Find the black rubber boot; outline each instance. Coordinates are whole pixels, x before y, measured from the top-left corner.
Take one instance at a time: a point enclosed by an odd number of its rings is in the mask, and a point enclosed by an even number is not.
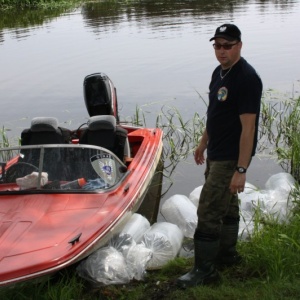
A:
[[[220,276],[215,267],[214,261],[219,249],[219,240],[207,241],[194,239],[195,253],[195,261],[193,269],[191,271],[177,279],[177,285],[182,288],[193,287],[199,285],[207,285],[216,283],[220,282]]]
[[[239,224],[239,220],[232,220],[231,222],[225,223],[222,226],[220,240],[220,248],[219,252],[217,256],[216,263],[218,269],[222,269],[228,267],[229,267],[240,264],[242,260],[242,258],[239,254],[236,249],[236,246],[238,238]]]

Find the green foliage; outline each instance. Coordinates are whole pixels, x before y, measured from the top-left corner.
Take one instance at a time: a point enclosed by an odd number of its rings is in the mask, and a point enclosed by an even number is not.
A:
[[[286,281],[291,281],[296,278],[300,278],[300,273],[299,269],[300,265],[300,246],[299,248],[300,220],[299,215],[295,215],[293,222],[286,224],[279,224],[275,222],[271,223],[266,223],[252,235],[251,240],[241,245],[246,261],[247,272],[256,276],[268,283],[281,280]]]
[[[7,137],[6,130],[3,126],[1,130],[0,128],[0,148],[7,147],[9,147],[9,141]]]
[[[0,129],[0,149],[6,147],[11,147],[10,142],[7,136],[7,130],[3,127],[4,128]],[[4,151],[6,152],[1,151],[0,154],[0,162],[5,162],[10,159],[11,159],[13,154],[12,151]]]
[[[59,7],[64,7],[68,6],[69,7],[75,3],[78,3],[82,1],[80,0],[0,0],[0,10],[15,9],[29,9],[44,8],[51,9]]]
[[[178,109],[175,107],[165,105],[161,107],[161,111],[157,116],[155,126],[162,129],[164,133],[164,145],[162,158],[164,162],[164,171],[163,175],[166,188],[163,195],[170,189],[173,183],[172,180],[172,175],[180,161],[184,161],[193,151],[198,144],[200,138],[203,133],[205,126],[205,117],[202,117],[196,112],[191,120],[184,120]],[[135,114],[132,118],[127,119],[128,122],[136,126],[147,126],[144,110],[140,107],[136,107]],[[167,186],[167,182],[169,182],[169,186]]]
[[[285,101],[263,101],[262,106],[261,116],[260,133],[264,140],[264,144],[263,149],[273,149],[277,156],[281,166],[285,171],[290,173],[299,183],[300,181],[300,125],[299,121],[300,117],[300,98],[296,99],[291,98]]]
[[[38,25],[41,25],[48,22],[52,19],[57,17],[69,10],[74,9],[81,3],[81,0],[69,0],[32,1],[32,2],[12,0],[0,0],[0,30],[8,28],[11,28],[11,31],[17,35],[20,27],[25,28]]]

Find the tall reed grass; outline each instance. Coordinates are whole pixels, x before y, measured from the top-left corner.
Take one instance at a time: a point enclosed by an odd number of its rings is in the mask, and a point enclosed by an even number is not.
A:
[[[264,144],[263,149],[268,149],[272,152],[275,153],[283,170],[289,173],[300,183],[300,107],[300,98],[296,99],[292,98],[284,101],[263,101],[262,107],[260,128],[261,136],[261,140],[265,141],[260,145]]]
[[[6,133],[7,130],[6,130],[3,125],[2,129],[0,129],[0,149],[3,148],[8,147],[12,144],[11,143]],[[5,162],[12,158],[12,152],[10,151],[1,151],[0,154],[0,163],[3,162]]]
[[[279,101],[269,100],[270,96],[267,91],[262,100],[259,130],[259,138],[257,152],[275,156],[283,170],[289,173],[295,178],[297,182],[300,182],[300,99],[289,99],[285,101]],[[168,106],[163,106],[156,119],[156,126],[164,130],[164,144],[163,157],[165,165],[164,172],[164,178],[170,182],[169,189],[172,185],[172,175],[177,166],[180,161],[184,161],[194,150],[197,145],[204,130],[206,121],[206,116],[201,116],[196,112],[190,120],[184,120],[180,112],[176,107]],[[131,119],[132,124],[140,126],[147,126],[145,115],[142,108],[136,107],[135,114]],[[199,95],[204,102],[203,98]]]
[[[6,128],[5,130],[4,125],[1,130],[0,128],[0,148],[7,147],[9,147],[10,143],[6,133]]]

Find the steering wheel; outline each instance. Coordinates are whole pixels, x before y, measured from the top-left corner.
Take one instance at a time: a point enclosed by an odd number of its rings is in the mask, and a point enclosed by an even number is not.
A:
[[[14,164],[7,169],[5,175],[5,179],[4,177],[5,182],[10,183],[16,182],[16,178],[24,177],[25,176],[32,173],[33,172],[37,172],[39,171],[38,167],[37,167],[32,164],[24,162],[18,162]]]

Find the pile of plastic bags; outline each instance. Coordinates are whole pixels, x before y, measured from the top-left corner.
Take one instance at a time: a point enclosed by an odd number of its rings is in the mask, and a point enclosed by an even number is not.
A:
[[[107,246],[96,251],[78,265],[77,271],[80,276],[95,284],[102,284],[106,285],[113,284],[122,284],[127,283],[134,279],[137,280],[142,280],[147,270],[161,268],[169,261],[177,256],[181,248],[183,238],[183,234],[177,225],[167,222],[156,223],[151,226],[146,218],[138,214],[133,214],[131,218],[120,233],[112,238]]]
[[[130,220],[125,226],[120,234],[112,238],[107,246],[96,251],[85,260],[78,265],[77,270],[80,276],[94,283],[103,285],[116,284],[122,284],[127,283],[134,279],[138,280],[142,280],[147,270],[160,268],[178,255],[181,249],[184,236],[192,239],[197,225],[197,209],[202,186],[193,190],[189,196],[179,195],[175,195],[166,200],[161,207],[161,213],[167,222],[162,222],[156,223],[151,226],[147,219],[138,214],[133,214]],[[280,222],[288,219],[292,206],[289,196],[292,190],[295,186],[295,180],[289,173],[279,173],[270,177],[266,183],[264,190],[260,190],[250,183],[246,183],[244,192],[239,194],[241,205],[241,214],[239,236],[242,239],[246,239],[252,232],[254,227],[253,220],[254,212],[257,208],[264,214],[275,218]]]
[[[295,188],[295,179],[288,173],[278,173],[270,177],[265,184],[265,189],[261,190],[247,182],[245,188],[244,192],[239,194],[241,212],[239,236],[241,239],[245,239],[252,233],[254,224],[253,222],[254,210],[259,209],[264,216],[271,216],[279,222],[286,220],[288,220],[293,204],[289,199],[290,192]],[[183,232],[185,237],[191,237],[192,239],[197,223],[197,208],[202,186],[197,188],[187,197],[183,195],[175,195],[166,200],[162,206],[161,213],[167,221],[176,224]]]

